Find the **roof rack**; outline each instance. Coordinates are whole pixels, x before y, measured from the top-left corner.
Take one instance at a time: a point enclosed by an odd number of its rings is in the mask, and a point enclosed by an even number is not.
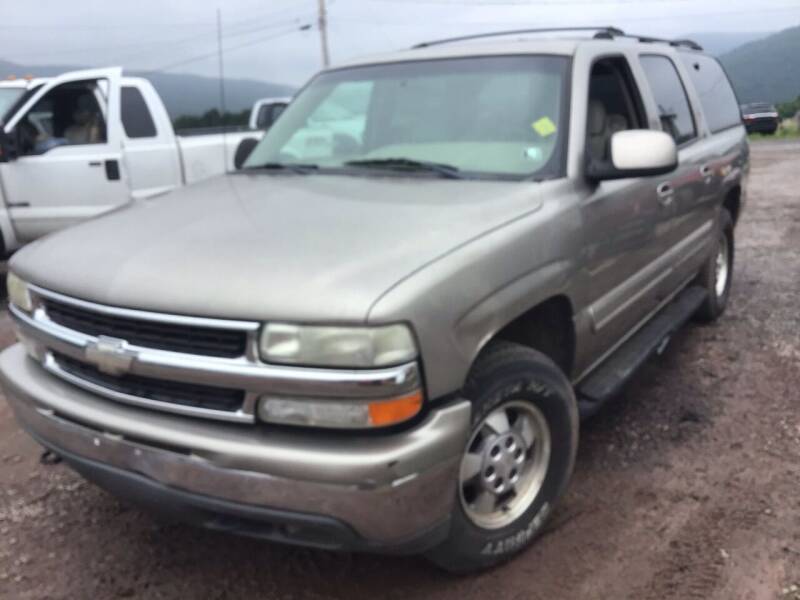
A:
[[[595,31],[593,39],[604,39],[611,40],[619,37],[635,39],[643,43],[664,43],[674,47],[686,47],[694,50],[703,51],[702,46],[695,42],[687,39],[671,40],[647,36],[641,36],[633,34],[627,34],[621,29],[611,26],[584,27],[562,27],[509,30],[460,36],[424,42],[414,45],[411,49],[418,49],[464,41],[512,35],[581,31]]]
[[[446,44],[470,40],[521,34],[580,31],[595,31],[595,38],[613,39],[614,36],[625,36],[624,32],[620,29],[609,26],[605,27],[569,27],[541,28],[510,30],[467,35],[430,41],[420,43],[413,46],[412,49],[417,49]]]
[[[678,40],[674,40],[669,43],[674,46],[687,47],[691,49],[699,51],[703,51],[705,49],[701,45],[696,42],[692,40],[686,39],[680,39]]]
[[[684,47],[699,51],[703,51],[703,47],[699,44],[691,40],[687,39],[671,40],[647,36],[641,36],[630,34],[625,34],[620,37],[625,37],[637,39],[639,42],[646,43],[664,43],[674,47]]]

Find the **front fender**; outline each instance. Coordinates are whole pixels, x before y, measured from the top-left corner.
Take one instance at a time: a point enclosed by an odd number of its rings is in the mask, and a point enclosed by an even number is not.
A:
[[[541,210],[527,215],[474,240],[405,279],[381,297],[370,310],[367,320],[372,323],[406,321],[412,324],[419,344],[428,396],[436,399],[461,389],[475,358],[485,344],[503,327],[542,301],[559,294],[570,296],[568,288],[576,268],[576,233],[580,231],[578,212],[555,200],[544,204]]]

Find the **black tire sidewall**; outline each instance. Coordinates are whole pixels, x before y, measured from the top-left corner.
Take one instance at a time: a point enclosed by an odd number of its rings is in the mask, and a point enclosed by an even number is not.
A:
[[[733,281],[734,258],[735,254],[733,228],[733,223],[730,213],[723,209],[720,215],[714,247],[701,273],[700,282],[709,294],[698,314],[700,320],[708,322],[714,321],[722,315],[726,309]],[[728,277],[724,293],[718,297],[716,293],[716,260],[723,235],[727,239],[728,247]]]
[[[547,473],[539,493],[529,508],[510,525],[494,530],[484,529],[473,523],[463,510],[457,481],[455,505],[452,516],[450,536],[446,542],[434,550],[431,557],[439,564],[452,571],[464,571],[488,567],[508,559],[526,547],[541,530],[571,476],[578,443],[578,420],[576,404],[571,386],[555,364],[537,352],[519,346],[520,352],[514,353],[514,357],[499,363],[465,386],[465,393],[473,402],[472,431],[492,410],[511,400],[521,400],[532,403],[542,412],[550,429],[551,449]]]

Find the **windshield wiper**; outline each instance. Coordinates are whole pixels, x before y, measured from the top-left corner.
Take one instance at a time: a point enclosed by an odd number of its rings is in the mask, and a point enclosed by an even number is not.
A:
[[[288,171],[299,174],[306,174],[318,170],[319,166],[316,164],[311,163],[307,164],[297,163],[289,163],[270,162],[250,167],[245,167],[245,170],[259,170],[282,171]]]
[[[456,179],[463,179],[466,177],[460,173],[458,168],[447,164],[428,161],[422,161],[406,158],[383,158],[379,159],[371,159],[353,160],[345,162],[344,165],[349,166],[372,168],[380,168],[393,170],[416,171],[425,171],[439,174],[444,177]]]

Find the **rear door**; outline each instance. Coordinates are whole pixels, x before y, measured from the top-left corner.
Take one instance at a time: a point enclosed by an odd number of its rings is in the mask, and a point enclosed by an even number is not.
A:
[[[71,72],[48,81],[11,117],[5,127],[7,133],[16,141],[19,154],[17,159],[0,165],[0,175],[10,215],[19,240],[25,242],[55,230],[102,213],[129,200],[129,192],[121,162],[120,79],[121,68],[112,68]]]
[[[126,79],[121,82],[121,119],[123,130],[124,165],[133,199],[147,198],[165,193],[181,185],[182,181],[181,168],[175,136],[169,118],[161,101],[152,85],[143,80]]]
[[[694,215],[695,222],[708,219],[708,211],[716,213],[723,199],[732,192],[739,193],[734,189],[742,183],[749,153],[746,130],[742,122],[738,99],[723,68],[715,58],[694,52],[681,52],[680,56],[691,97],[704,132],[697,144],[697,151],[701,159],[701,171],[704,177],[705,193],[710,203]],[[738,215],[732,215],[735,220]]]
[[[673,136],[679,150],[679,165],[677,170],[662,178],[656,186],[660,206],[658,227],[663,266],[664,279],[659,293],[662,299],[668,297],[691,279],[706,254],[714,222],[714,200],[717,194],[719,182],[707,146],[708,134],[698,112],[694,110],[690,100],[689,83],[682,78],[679,66],[671,55],[643,54],[639,59],[648,84],[650,110],[655,112],[663,130]]]

